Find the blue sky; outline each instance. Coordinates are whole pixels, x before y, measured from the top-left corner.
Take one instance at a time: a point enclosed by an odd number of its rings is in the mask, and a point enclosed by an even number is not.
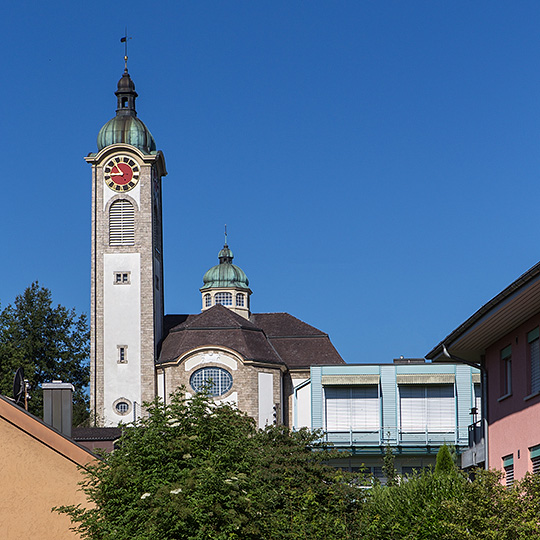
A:
[[[124,66],[121,40],[126,24],[130,35],[129,69],[138,91],[137,110],[164,152],[169,174],[164,180],[164,239],[166,312],[198,313],[203,273],[216,262],[226,222],[235,261],[249,275],[254,312],[286,311],[329,333],[346,362],[387,362],[398,356],[420,357],[493,296],[539,260],[538,205],[540,159],[540,3],[470,1],[218,2],[59,2],[3,2],[0,20],[0,45],[3,52],[0,97],[2,170],[0,300],[3,307],[35,279],[52,290],[55,301],[88,313],[90,300],[90,169],[82,157],[95,150],[99,128],[115,114],[115,88]]]

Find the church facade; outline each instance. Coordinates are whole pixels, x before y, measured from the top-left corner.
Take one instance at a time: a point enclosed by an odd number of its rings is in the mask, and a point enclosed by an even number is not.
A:
[[[273,422],[282,422],[291,426],[291,403],[294,386],[308,379],[311,365],[336,365],[345,363],[326,334],[286,313],[251,313],[251,292],[246,274],[233,263],[233,254],[226,242],[218,255],[219,263],[203,276],[201,313],[193,315],[164,315],[162,200],[162,178],[167,175],[164,156],[147,127],[137,116],[135,105],[137,94],[126,66],[116,91],[117,103],[116,115],[102,127],[98,135],[98,151],[84,158],[92,167],[91,373],[90,389],[92,420],[95,426],[114,426],[121,422],[128,422],[144,414],[143,404],[159,395],[166,403],[170,393],[184,385],[188,394],[207,389],[217,401],[233,403],[254,418],[260,427]]]

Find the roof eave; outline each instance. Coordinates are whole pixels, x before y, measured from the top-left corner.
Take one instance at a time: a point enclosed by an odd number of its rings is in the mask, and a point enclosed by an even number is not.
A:
[[[480,356],[484,353],[487,346],[524,322],[540,309],[540,263],[537,263],[497,295],[485,304],[470,317],[447,336],[427,354],[426,358],[434,361],[447,360],[443,352],[443,344],[449,350],[471,362],[480,363]],[[478,343],[471,347],[470,343]]]

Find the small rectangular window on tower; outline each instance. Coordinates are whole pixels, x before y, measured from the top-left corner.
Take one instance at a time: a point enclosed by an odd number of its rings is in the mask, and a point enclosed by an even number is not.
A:
[[[116,285],[126,285],[130,284],[130,272],[114,272],[114,279],[113,283]]]
[[[118,345],[118,363],[122,364],[126,364],[127,362],[127,345]]]

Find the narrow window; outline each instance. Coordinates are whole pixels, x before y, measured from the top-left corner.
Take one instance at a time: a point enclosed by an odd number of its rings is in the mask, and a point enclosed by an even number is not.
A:
[[[125,345],[119,345],[118,348],[118,363],[123,364],[127,363],[127,346]]]
[[[474,384],[474,407],[476,410],[476,421],[480,421],[482,418],[481,396],[481,385],[479,384]]]
[[[111,246],[130,245],[134,245],[134,208],[130,201],[124,199],[120,199],[112,203],[109,212],[109,243]]]
[[[531,459],[532,467],[532,473],[536,475],[539,474],[540,474],[540,455],[537,456]]]
[[[511,344],[501,351],[501,377],[502,389],[501,387],[502,397],[507,396],[512,394],[512,379]]]
[[[530,380],[530,393],[533,394],[540,392],[540,351],[539,328],[537,328],[527,334],[529,350],[528,352],[529,356]]]
[[[244,305],[244,294],[240,293],[236,295],[236,306],[243,307]]]
[[[533,447],[529,448],[530,454],[532,473],[536,475],[540,473],[540,445],[537,445]]]
[[[506,487],[512,487],[514,480],[514,473],[513,454],[508,455],[502,458],[503,462],[503,467],[505,474],[505,483]]]
[[[208,292],[206,295],[205,293],[204,299],[205,303],[205,307],[210,307],[211,305],[211,296]]]

